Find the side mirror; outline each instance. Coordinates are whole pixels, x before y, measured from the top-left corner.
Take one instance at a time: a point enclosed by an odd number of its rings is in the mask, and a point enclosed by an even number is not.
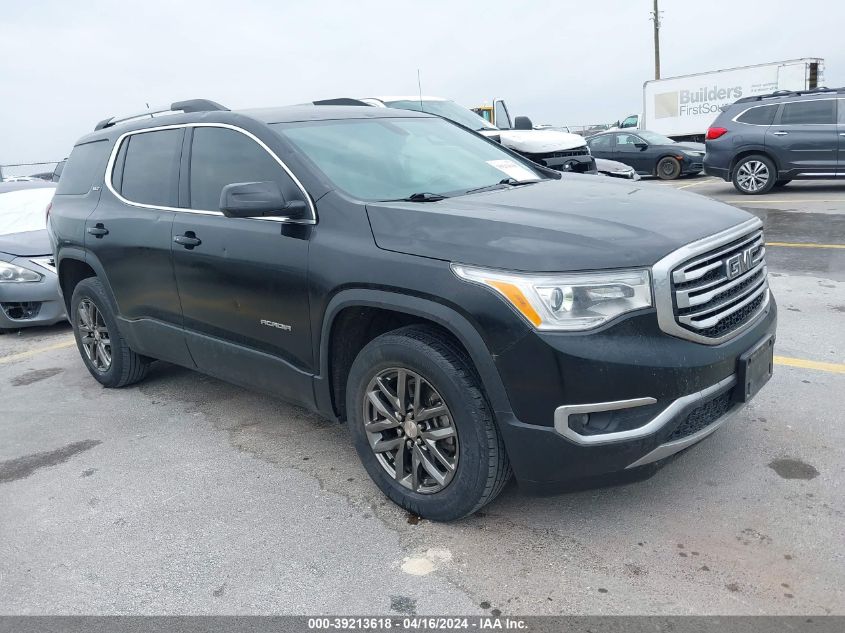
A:
[[[225,186],[222,190],[220,200],[220,209],[225,216],[242,218],[272,216],[285,216],[293,218],[300,218],[304,216],[307,207],[304,201],[299,200],[287,201],[276,181],[233,183]]]
[[[643,142],[638,142],[634,144],[638,149],[642,151],[648,148],[648,144]]]
[[[523,116],[517,116],[514,120],[514,129],[519,130],[529,130],[533,129],[533,124],[529,117]]]

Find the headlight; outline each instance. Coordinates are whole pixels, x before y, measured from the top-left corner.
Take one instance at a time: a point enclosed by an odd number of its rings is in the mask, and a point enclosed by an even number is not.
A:
[[[681,150],[683,154],[689,157],[694,158],[699,158],[703,156],[704,152],[697,151],[693,151]]]
[[[0,262],[0,283],[9,282],[9,283],[24,282],[36,282],[42,279],[42,275],[34,271],[5,262]]]
[[[559,331],[585,330],[597,327],[625,313],[652,306],[650,275],[649,270],[618,270],[592,273],[546,274],[513,273],[452,264],[452,269],[459,278],[488,287],[500,294],[504,299],[538,330]]]

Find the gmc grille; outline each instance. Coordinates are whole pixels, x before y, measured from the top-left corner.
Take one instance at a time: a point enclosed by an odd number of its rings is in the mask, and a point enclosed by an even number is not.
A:
[[[708,338],[722,338],[739,329],[757,316],[768,302],[768,287],[763,234],[761,230],[755,230],[739,239],[688,260],[671,271],[671,281],[674,317],[680,327],[693,333]]]

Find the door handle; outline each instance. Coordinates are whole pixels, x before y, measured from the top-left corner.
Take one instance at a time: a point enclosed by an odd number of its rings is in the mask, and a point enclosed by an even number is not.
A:
[[[173,238],[174,242],[181,245],[189,250],[194,248],[202,243],[200,239],[196,237],[195,233],[191,231],[187,231],[184,235],[178,235]]]
[[[845,132],[843,132],[838,135],[845,137]]]
[[[98,239],[101,239],[103,236],[108,235],[109,231],[106,229],[102,223],[98,223],[93,227],[88,227],[86,232],[94,236]]]
[[[773,132],[773,135],[779,136],[783,136],[788,134],[788,132],[784,131],[776,131],[778,132]]]

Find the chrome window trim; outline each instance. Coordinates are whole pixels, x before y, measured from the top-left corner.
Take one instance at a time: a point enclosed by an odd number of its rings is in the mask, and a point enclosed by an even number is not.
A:
[[[751,106],[742,111],[730,120],[741,125],[747,125],[759,127],[771,127],[784,126],[803,125],[826,126],[837,126],[841,123],[834,123],[824,124],[816,123],[812,124],[808,123],[774,123],[766,125],[749,123],[738,121],[738,118],[750,110],[755,108],[766,107],[776,107],[783,106],[794,103],[803,103],[808,102],[833,100],[845,102],[845,99],[838,97],[827,97],[815,99],[798,99],[790,101],[782,101],[775,103],[763,104],[759,104]],[[837,103],[837,110],[842,105]],[[778,116],[776,111],[775,116]]]
[[[723,336],[712,338],[692,332],[678,324],[674,316],[671,275],[674,269],[682,263],[740,238],[752,231],[762,229],[763,225],[762,221],[755,217],[734,227],[683,246],[657,262],[652,268],[653,292],[659,328],[664,332],[679,338],[709,345],[716,345],[732,339],[756,324],[760,318],[768,312],[770,297],[770,290],[766,287],[764,299],[757,313],[741,326]]]
[[[107,164],[104,177],[106,187],[117,199],[126,204],[140,208],[206,215],[215,215],[224,216],[220,210],[205,210],[153,205],[131,201],[124,197],[114,189],[112,181],[113,170],[117,155],[122,144],[127,137],[137,134],[174,129],[178,129],[202,127],[212,127],[228,129],[241,133],[251,139],[274,159],[302,193],[307,203],[311,213],[311,218],[301,219],[293,219],[282,216],[274,216],[250,218],[255,220],[312,225],[317,223],[316,209],[312,199],[300,181],[280,158],[260,139],[253,134],[235,125],[224,123],[199,122],[166,125],[127,131],[120,135],[114,145]]]
[[[589,436],[579,434],[568,426],[568,418],[571,413],[594,411],[615,410],[655,403],[655,398],[641,398],[625,401],[579,405],[565,405],[555,410],[554,423],[556,431],[568,439],[580,445],[592,446],[639,439],[657,432],[669,423],[688,406],[733,387],[737,382],[737,376],[732,374],[718,383],[676,399],[647,423],[639,428]]]
[[[774,119],[777,115],[777,109],[782,104],[778,103],[772,103],[768,104],[754,105],[743,110],[730,120],[741,125],[746,125],[758,127],[770,127],[774,125]],[[737,119],[752,109],[764,107],[776,108],[775,114],[772,119],[773,123],[769,124],[758,124],[743,122]]]

